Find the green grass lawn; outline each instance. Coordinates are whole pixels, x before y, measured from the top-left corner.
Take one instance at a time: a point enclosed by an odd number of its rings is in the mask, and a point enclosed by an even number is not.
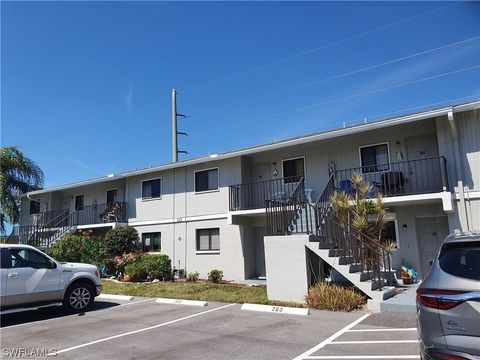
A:
[[[224,302],[233,303],[251,303],[285,306],[306,307],[302,304],[273,301],[269,301],[267,297],[267,292],[265,288],[234,284],[220,284],[196,282],[154,283],[119,283],[108,280],[102,280],[103,289],[102,292],[106,294],[111,294],[150,297],[159,297],[181,299]]]

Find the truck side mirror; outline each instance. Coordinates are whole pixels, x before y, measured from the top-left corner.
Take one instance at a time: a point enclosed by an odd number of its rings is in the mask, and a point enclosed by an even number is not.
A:
[[[57,264],[54,262],[50,260],[48,260],[47,268],[50,269],[55,269],[57,268]]]

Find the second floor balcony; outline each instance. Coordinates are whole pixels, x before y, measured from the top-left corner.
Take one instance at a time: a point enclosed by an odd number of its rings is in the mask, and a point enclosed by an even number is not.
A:
[[[82,206],[71,212],[67,209],[42,212],[35,215],[36,219],[35,226],[39,227],[52,228],[67,226],[94,225],[106,223],[127,222],[127,203],[123,202],[110,202],[106,203],[94,204]]]
[[[384,197],[389,197],[435,193],[449,190],[447,170],[445,157],[440,156],[420,159],[386,163],[347,169],[335,170],[333,177],[334,190],[353,194],[354,190],[351,179],[354,174],[360,174],[371,187],[371,198],[375,197],[379,193]],[[295,192],[302,177],[283,178],[243,184],[239,184],[230,186],[229,210],[233,211],[259,209],[264,208],[267,200],[276,200],[289,197]],[[309,179],[303,186],[306,198],[311,203],[316,202],[315,194],[322,194],[326,184],[313,184],[315,179]]]

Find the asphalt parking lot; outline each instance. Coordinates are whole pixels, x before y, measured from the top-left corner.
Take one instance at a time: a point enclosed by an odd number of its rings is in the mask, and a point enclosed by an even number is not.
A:
[[[198,307],[155,303],[155,299],[137,298],[132,301],[118,301],[96,300],[93,310],[81,315],[66,315],[58,309],[46,309],[2,316],[1,331],[2,358],[21,358],[35,351],[40,355],[50,353],[61,359],[284,359],[419,359],[417,336],[414,316],[388,313],[370,314],[365,312],[341,313],[313,311],[307,316],[257,312],[241,310],[241,304],[210,303],[204,307]]]

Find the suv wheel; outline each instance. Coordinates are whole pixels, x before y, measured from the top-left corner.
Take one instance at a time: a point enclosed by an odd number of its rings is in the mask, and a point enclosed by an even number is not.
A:
[[[85,310],[89,308],[92,304],[94,300],[94,294],[90,284],[81,282],[73,285],[69,287],[65,295],[63,302],[64,307],[70,312],[80,312]]]

